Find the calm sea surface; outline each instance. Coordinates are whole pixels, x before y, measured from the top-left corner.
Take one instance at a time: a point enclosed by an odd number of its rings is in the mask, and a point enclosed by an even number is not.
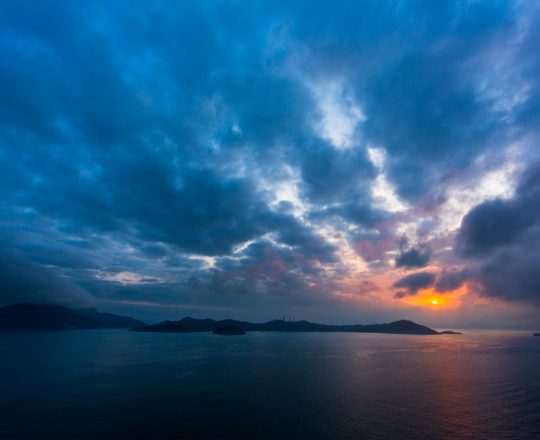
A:
[[[540,439],[540,339],[529,334],[474,332],[461,336],[415,336],[339,333],[257,333],[233,337],[208,334],[166,334],[136,333],[120,330],[19,333],[0,334],[0,436],[3,440],[36,439],[241,439]]]

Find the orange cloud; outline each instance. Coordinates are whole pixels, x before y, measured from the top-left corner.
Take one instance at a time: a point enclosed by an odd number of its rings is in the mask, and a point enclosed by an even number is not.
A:
[[[458,289],[442,294],[436,291],[434,287],[423,289],[418,292],[417,295],[405,297],[402,301],[407,305],[429,307],[435,309],[445,309],[458,307],[461,303],[461,297],[468,292],[468,286],[465,284],[458,288]]]

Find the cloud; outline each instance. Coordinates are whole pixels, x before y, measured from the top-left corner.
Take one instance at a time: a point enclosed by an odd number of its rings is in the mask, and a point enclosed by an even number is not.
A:
[[[430,257],[429,252],[420,252],[414,247],[406,251],[402,251],[395,261],[395,268],[418,268],[425,267],[429,263]]]
[[[435,281],[435,274],[428,272],[421,272],[408,275],[400,279],[393,284],[393,287],[406,289],[406,291],[397,292],[394,296],[396,298],[401,298],[408,294],[409,295],[416,295],[419,290],[425,288],[429,287],[433,285]]]
[[[365,295],[369,294],[374,293],[380,290],[378,286],[374,282],[367,280],[362,280],[355,288],[355,294],[360,295]]]
[[[315,259],[321,262],[331,263],[336,261],[336,247],[328,242],[324,237],[316,234],[307,228],[297,225],[297,228],[290,227],[281,231],[277,236],[279,242],[291,246],[298,251],[301,252],[304,257],[310,259]]]
[[[479,98],[477,78],[467,74],[467,63],[472,59],[481,59],[484,51],[489,52],[492,44],[498,47],[501,37],[517,31],[514,10],[506,3],[479,2],[462,10],[458,5],[447,3],[436,10],[424,2],[402,9],[389,1],[357,5],[358,9],[320,6],[319,12],[307,23],[303,20],[295,23],[292,37],[301,49],[303,66],[298,68],[307,76],[326,77],[331,85],[333,78],[344,78],[352,97],[361,107],[365,119],[362,124],[362,138],[384,148],[390,157],[385,176],[403,201],[415,200],[439,184],[444,173],[441,168],[463,167],[470,159],[470,155],[488,147],[492,135],[500,129],[506,128]],[[305,4],[292,8],[301,16],[309,13]],[[476,67],[483,72],[492,66],[480,64]]]
[[[540,278],[536,269],[540,263],[540,255],[537,250],[540,243],[540,165],[533,163],[523,175],[512,199],[487,201],[475,207],[464,217],[456,239],[456,250],[473,262],[475,270],[471,277],[481,284],[481,291],[484,295],[502,298],[509,300],[527,300],[540,304],[539,288]]]
[[[468,278],[469,276],[466,270],[452,270],[444,269],[442,273],[439,277],[435,285],[435,290],[441,293],[449,292],[457,289],[461,287]]]
[[[394,293],[394,298],[399,299],[401,299],[407,296],[408,293],[405,291],[398,291]]]
[[[20,257],[0,252],[0,303],[4,305],[14,303],[50,303],[76,307],[88,306],[94,303],[94,298],[87,292],[69,280],[58,274],[53,270]]]
[[[488,201],[476,206],[463,218],[457,239],[456,248],[465,256],[480,256],[488,254],[496,248],[509,244],[534,223],[534,213],[528,208],[523,209],[513,201],[498,200]]]
[[[474,207],[464,216],[456,238],[455,248],[465,257],[479,257],[488,256],[499,249],[507,247],[518,240],[532,228],[537,225],[540,212],[540,165],[534,164],[524,173],[514,195],[511,199],[501,199],[489,200]]]
[[[536,227],[514,243],[502,249],[483,262],[475,276],[475,280],[481,284],[481,293],[487,297],[494,297],[510,301],[526,301],[540,306],[540,276],[538,272],[540,261],[540,254],[538,250],[540,245],[540,227]]]
[[[515,161],[534,162],[539,116],[538,10],[522,3],[484,1],[398,4],[391,0],[344,3],[278,1],[258,4],[159,1],[155,3],[93,2],[81,8],[66,0],[47,3],[6,1],[0,3],[0,58],[10,61],[0,69],[0,246],[37,268],[53,274],[103,300],[179,304],[201,302],[227,308],[226,301],[260,310],[260,304],[312,303],[323,309],[348,287],[359,270],[367,277],[390,269],[397,238],[406,234],[430,247],[430,254],[417,247],[402,251],[395,261],[396,268],[419,268],[438,263],[454,231],[440,233],[442,205],[451,205],[456,180],[465,187],[489,168],[489,159],[516,145],[523,149]],[[506,260],[521,262],[526,239],[535,244],[538,200],[531,176],[511,200],[491,200],[468,213],[458,233],[456,258],[470,265],[475,277],[499,297],[513,297],[499,290],[493,274]],[[459,282],[449,271],[436,284],[442,290]],[[43,292],[62,283],[43,274]],[[403,294],[415,294],[414,281],[404,281]],[[519,272],[511,263],[498,271],[500,276]],[[358,291],[380,292],[363,284]],[[525,283],[517,296],[527,297]]]

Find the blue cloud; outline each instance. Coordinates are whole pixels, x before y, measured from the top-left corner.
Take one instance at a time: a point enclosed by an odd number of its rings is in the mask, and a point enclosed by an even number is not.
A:
[[[540,165],[534,164],[525,172],[512,198],[505,200],[498,199],[484,202],[476,206],[464,217],[456,239],[456,249],[474,264],[475,270],[469,277],[476,280],[480,285],[482,293],[486,296],[493,296],[511,300],[527,300],[540,304],[539,288],[540,278],[537,268],[540,263],[540,255],[538,251],[540,244]]]
[[[429,252],[422,252],[413,247],[406,251],[402,251],[395,261],[395,266],[399,268],[401,267],[408,268],[418,268],[425,267],[429,263],[430,257]]]
[[[501,151],[514,141],[537,138],[540,95],[537,12],[508,1],[482,1],[470,3],[420,1],[404,4],[392,1],[346,2],[170,2],[139,3],[99,1],[77,6],[68,1],[5,1],[0,7],[0,247],[68,282],[81,287],[100,300],[130,299],[166,303],[197,298],[220,307],[235,293],[263,300],[273,295],[285,304],[296,302],[327,304],[336,299],[329,293],[343,290],[342,278],[356,275],[344,256],[343,245],[378,266],[367,267],[375,272],[390,270],[400,223],[426,221],[425,214],[414,209],[430,200],[441,200],[429,215],[432,230],[442,222],[437,213],[452,175],[466,178],[469,163]],[[486,201],[464,217],[456,244],[460,258],[491,258],[480,273],[488,286],[490,270],[508,252],[515,256],[518,244],[536,228],[535,195],[526,195],[528,184],[522,184],[513,200]],[[419,268],[438,259],[438,243],[429,255],[413,247],[395,259],[396,267]],[[410,208],[406,215],[382,208],[374,194],[375,183],[384,176],[384,189]],[[118,286],[102,274],[131,273],[153,282]],[[339,146],[323,129],[329,124],[331,131],[346,132],[350,142]],[[373,163],[366,151],[374,146],[387,153],[384,164]],[[399,282],[407,295],[418,291],[414,279]],[[525,160],[532,163],[539,156],[529,148]],[[441,289],[458,281],[438,281]],[[420,283],[435,283],[426,273]],[[329,84],[338,91],[328,99]]]
[[[400,279],[393,284],[393,287],[406,289],[406,293],[401,291],[394,295],[397,298],[403,298],[406,294],[411,295],[416,295],[420,289],[429,287],[433,285],[436,278],[434,274],[430,272],[421,272],[408,275]]]

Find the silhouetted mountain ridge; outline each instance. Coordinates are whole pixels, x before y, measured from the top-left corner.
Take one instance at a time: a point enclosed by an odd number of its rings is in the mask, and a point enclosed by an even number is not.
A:
[[[86,329],[109,328],[129,328],[144,325],[142,321],[127,317],[116,315],[109,313],[101,313],[94,309],[73,310],[63,306],[50,304],[13,304],[4,307],[0,307],[0,331],[55,330]]]
[[[381,324],[363,325],[359,324],[355,325],[329,325],[309,322],[304,320],[297,321],[274,320],[264,323],[254,323],[229,319],[221,320],[217,321],[209,318],[203,319],[190,318],[189,316],[177,321],[166,321],[156,324],[133,328],[132,331],[155,332],[212,332],[221,327],[226,326],[234,326],[246,331],[298,332],[351,332],[374,333],[402,334],[425,335],[435,335],[440,333],[428,327],[413,322],[409,320],[401,320],[389,323]]]
[[[101,328],[132,328],[138,326],[145,324],[141,321],[131,317],[122,316],[110,313],[104,312],[99,312],[94,308],[87,309],[77,309],[76,311],[97,322]]]

